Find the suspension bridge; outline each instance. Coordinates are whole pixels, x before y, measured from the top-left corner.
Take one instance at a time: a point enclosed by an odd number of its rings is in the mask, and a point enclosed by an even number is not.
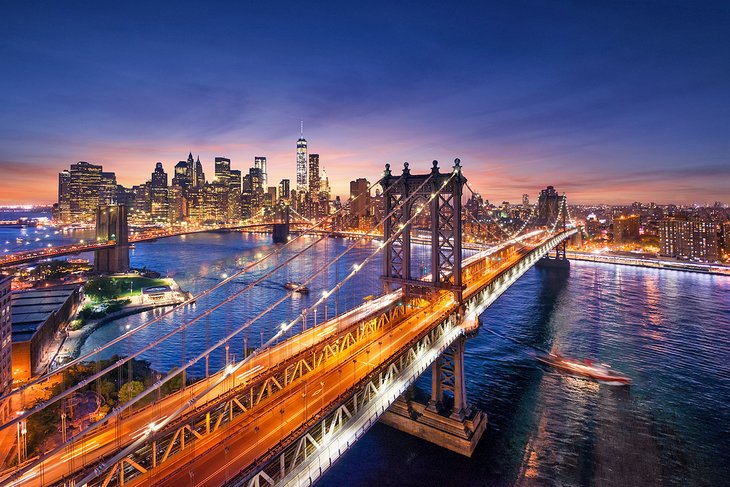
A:
[[[564,194],[556,203],[554,221],[537,227],[535,207],[519,228],[509,230],[496,222],[500,235],[490,230],[490,243],[465,256],[462,245],[463,220],[470,217],[461,204],[467,182],[458,158],[451,169],[443,173],[435,160],[429,173],[412,174],[407,162],[399,176],[392,173],[389,164],[377,184],[383,189],[384,214],[364,234],[383,234],[348,273],[292,319],[268,328],[270,334],[257,349],[244,348],[244,357],[236,361],[228,351],[250,326],[265,321],[278,306],[292,302],[293,290],[228,331],[224,336],[178,366],[157,376],[143,389],[89,424],[43,442],[38,452],[23,451],[26,422],[50,411],[65,411],[62,405],[77,393],[97,388],[104,377],[131,375],[133,360],[152,354],[211,314],[292,265],[320,242],[343,230],[335,224],[347,207],[321,220],[190,300],[199,301],[244,275],[254,275],[251,281],[178,323],[172,329],[112,363],[93,361],[103,351],[133,338],[176,311],[167,311],[91,352],[23,385],[1,399],[21,404],[18,413],[0,429],[17,432],[17,463],[2,473],[2,485],[14,486],[240,485],[244,486],[311,485],[378,420],[469,457],[487,425],[487,415],[468,404],[462,361],[467,340],[478,328],[478,316],[533,265],[548,261],[565,265],[565,241],[578,230],[572,227]],[[327,300],[377,260],[382,262],[383,293],[334,316],[327,313]],[[430,221],[430,274],[414,272],[412,230],[416,221]],[[430,368],[432,391],[427,405],[404,399],[405,391]],[[359,245],[356,237],[336,257],[320,264],[300,285],[309,285]],[[79,382],[60,380],[80,365],[94,363],[93,371]],[[55,384],[52,396],[35,402],[27,398],[34,389]],[[209,372],[209,360],[225,353],[225,360],[220,370]],[[192,378],[187,372],[205,363],[205,376]]]
[[[55,258],[68,255],[94,251],[108,250],[118,246],[118,242],[114,240],[98,240],[40,248],[9,253],[0,257],[0,268],[30,263],[35,261]],[[153,241],[159,239],[199,233],[226,231],[270,231],[273,226],[281,223],[277,221],[254,222],[247,221],[241,223],[212,225],[146,229],[142,231],[130,234],[128,242],[130,244]],[[311,224],[306,220],[303,218],[289,223],[294,227]]]

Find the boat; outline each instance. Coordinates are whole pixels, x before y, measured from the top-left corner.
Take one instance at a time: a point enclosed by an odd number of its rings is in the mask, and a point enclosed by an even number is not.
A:
[[[631,378],[611,369],[609,365],[603,364],[594,364],[591,360],[587,359],[582,360],[564,357],[559,354],[550,353],[536,356],[537,360],[554,368],[567,372],[571,374],[590,378],[611,385],[631,385]]]
[[[303,294],[307,294],[309,293],[309,289],[305,286],[299,283],[294,281],[291,281],[284,284],[284,288],[288,290],[297,292]]]

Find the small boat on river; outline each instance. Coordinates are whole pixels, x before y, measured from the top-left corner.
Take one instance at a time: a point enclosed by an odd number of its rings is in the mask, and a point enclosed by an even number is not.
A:
[[[571,374],[579,376],[586,377],[611,385],[631,385],[631,379],[623,374],[613,370],[607,364],[594,364],[591,360],[585,359],[582,360],[564,357],[558,354],[553,353],[536,355],[537,360],[552,367]]]
[[[297,292],[301,294],[307,294],[309,293],[309,289],[305,286],[299,283],[294,281],[291,281],[284,284],[284,288],[291,291]]]

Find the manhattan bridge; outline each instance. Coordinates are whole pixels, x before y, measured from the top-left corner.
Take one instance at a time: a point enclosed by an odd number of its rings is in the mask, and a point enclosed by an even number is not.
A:
[[[0,474],[0,484],[11,486],[40,486],[233,485],[237,486],[312,485],[378,421],[469,457],[487,427],[487,415],[469,404],[464,378],[464,349],[479,326],[479,316],[534,264],[566,268],[565,241],[577,231],[571,221],[564,195],[555,197],[547,213],[534,206],[519,229],[505,229],[496,221],[481,224],[462,203],[465,189],[471,191],[458,158],[451,169],[443,173],[436,160],[428,173],[412,174],[407,162],[399,175],[386,166],[382,178],[372,186],[382,187],[384,210],[368,231],[382,236],[347,273],[286,322],[268,325],[258,347],[247,346],[245,331],[257,323],[266,323],[276,307],[292,305],[298,290],[293,288],[245,321],[231,317],[225,335],[191,358],[183,354],[179,367],[157,372],[142,390],[79,429],[61,430],[61,441],[45,441],[39,454],[24,452],[25,423],[34,416],[57,410],[64,416],[68,402],[80,392],[98,389],[104,377],[131,377],[134,360],[184,341],[186,330],[291,266],[324,240],[344,233],[337,223],[348,207],[310,224],[257,258],[184,304],[194,303],[246,275],[255,278],[223,299],[194,308],[194,316],[182,318],[168,331],[114,361],[93,361],[104,350],[129,340],[176,311],[168,310],[99,347],[32,380],[0,399],[20,402],[22,410],[0,429],[17,431],[17,464]],[[373,262],[382,261],[382,292],[349,309],[327,310],[328,300]],[[362,242],[362,235],[328,262],[321,262],[298,286],[307,287]],[[470,246],[468,253],[462,244],[465,219],[483,226],[489,242]],[[424,374],[430,374],[430,399],[423,405],[409,398],[408,389]],[[62,379],[82,363],[96,364],[92,374],[77,382]],[[419,271],[414,247],[427,247],[430,273]],[[52,397],[36,401],[30,399],[32,388],[55,384]],[[414,232],[415,222],[431,221],[426,235]],[[213,357],[225,357],[220,368],[209,370]],[[204,364],[205,374],[192,374]],[[230,350],[243,350],[238,359]]]

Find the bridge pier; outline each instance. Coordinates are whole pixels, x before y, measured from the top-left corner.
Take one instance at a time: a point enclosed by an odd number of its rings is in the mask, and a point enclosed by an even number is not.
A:
[[[418,403],[414,399],[401,396],[383,415],[379,421],[389,426],[470,458],[488,423],[486,414],[470,405],[467,400],[464,376],[464,354],[466,337],[461,335],[431,366],[432,384],[431,397],[427,404]],[[445,408],[447,391],[453,395],[453,406],[449,409]]]
[[[116,242],[112,248],[96,250],[94,258],[94,272],[101,274],[113,274],[129,271],[130,266],[128,236],[127,210],[125,205],[98,206],[96,214],[96,236],[98,242]]]
[[[284,223],[274,223],[272,229],[272,239],[274,243],[285,243],[288,241],[290,233],[290,218],[289,207],[287,206],[284,212]]]

